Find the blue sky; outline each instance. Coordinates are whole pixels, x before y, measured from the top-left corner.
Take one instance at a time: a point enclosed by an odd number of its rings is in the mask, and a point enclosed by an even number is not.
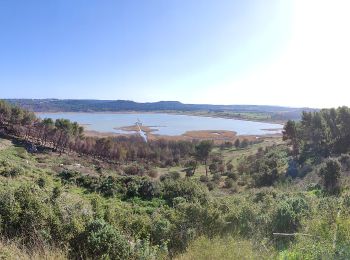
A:
[[[320,89],[319,83],[331,81],[322,77],[322,70],[329,72],[330,68],[320,68],[316,56],[314,43],[318,43],[326,33],[333,33],[334,42],[327,41],[319,50],[329,54],[335,47],[337,37],[344,37],[342,31],[334,33],[334,27],[345,22],[339,18],[347,16],[343,6],[347,2],[340,0],[331,17],[339,19],[329,24],[323,22],[324,12],[331,13],[328,1],[310,1],[308,5],[302,3],[306,1],[250,0],[246,1],[220,0],[119,0],[73,0],[58,0],[54,1],[40,0],[0,0],[0,98],[57,98],[126,99],[140,101],[177,100],[188,103],[245,104],[263,104],[297,106],[333,106],[326,94],[316,100],[302,99],[292,90],[287,97],[282,88],[308,90],[306,96]],[[346,44],[336,51],[343,50],[340,62],[344,69]],[[304,72],[317,63],[317,71]],[[341,79],[342,87],[347,74],[345,69]],[[301,70],[302,64],[309,66]],[[332,75],[341,73],[337,69]],[[315,74],[319,79],[314,83]],[[334,55],[329,55],[331,63]]]

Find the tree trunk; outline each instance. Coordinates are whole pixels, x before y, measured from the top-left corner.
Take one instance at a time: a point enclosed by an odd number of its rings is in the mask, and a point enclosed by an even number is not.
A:
[[[205,167],[206,177],[208,177],[208,173],[207,164],[207,160],[205,160]]]

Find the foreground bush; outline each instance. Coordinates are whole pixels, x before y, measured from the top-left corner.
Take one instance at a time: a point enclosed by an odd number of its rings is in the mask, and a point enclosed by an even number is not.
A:
[[[104,221],[104,220],[93,220],[87,227],[86,230],[79,235],[71,244],[73,251],[73,255],[76,257],[86,259],[86,258],[99,259],[127,259],[130,254],[130,247],[126,238],[118,231],[115,228]]]

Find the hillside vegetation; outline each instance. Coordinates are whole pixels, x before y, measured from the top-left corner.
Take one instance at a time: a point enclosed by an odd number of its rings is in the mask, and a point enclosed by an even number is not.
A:
[[[219,259],[350,259],[350,197],[349,182],[350,160],[350,110],[346,107],[303,114],[300,122],[289,121],[285,126],[283,140],[276,138],[267,138],[255,143],[226,143],[216,147],[211,141],[194,142],[173,142],[161,140],[146,143],[139,137],[117,137],[103,138],[85,137],[83,128],[76,123],[63,119],[53,120],[36,118],[34,114],[4,102],[0,102],[0,259]]]

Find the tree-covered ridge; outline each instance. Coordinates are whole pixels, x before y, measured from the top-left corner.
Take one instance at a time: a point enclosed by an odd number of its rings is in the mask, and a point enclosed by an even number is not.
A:
[[[301,112],[304,110],[309,111],[315,111],[315,109],[307,108],[295,108],[275,106],[243,105],[220,105],[198,104],[186,104],[176,101],[165,101],[142,103],[126,100],[69,100],[47,99],[8,99],[7,101],[12,104],[17,105],[25,109],[36,112],[109,112],[132,111],[171,111],[186,112],[207,111],[209,116],[210,114],[221,117],[230,117],[247,119],[251,118],[247,115],[252,115],[252,119],[264,118],[272,120],[277,120],[300,119]]]

